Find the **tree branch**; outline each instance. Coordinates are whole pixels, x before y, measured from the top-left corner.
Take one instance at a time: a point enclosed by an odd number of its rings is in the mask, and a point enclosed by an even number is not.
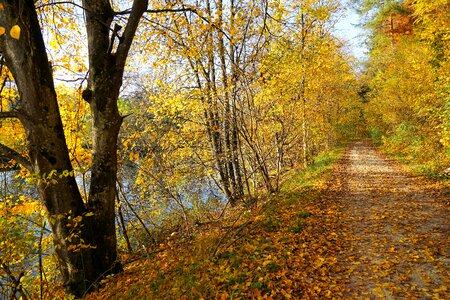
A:
[[[24,271],[21,271],[18,277],[16,278],[12,272],[8,265],[7,265],[1,261],[0,260],[0,265],[1,267],[5,272],[8,276],[11,281],[14,285],[13,287],[14,293],[14,295],[17,290],[20,294],[22,299],[27,300],[28,300],[28,297],[22,286],[20,281],[21,279],[24,275]]]
[[[31,172],[33,169],[32,163],[26,158],[16,151],[1,143],[0,144],[0,156],[3,156],[16,161],[16,162],[20,164]]]
[[[176,12],[184,12],[189,11],[194,12],[195,10],[194,8],[188,7],[184,7],[182,8],[178,8],[172,9],[168,8],[162,9],[153,9],[145,10],[144,13],[157,13]],[[116,15],[126,15],[131,13],[132,11],[132,9],[128,9],[123,11],[113,13]]]
[[[207,23],[213,28],[214,28],[219,32],[224,35],[225,38],[229,41],[231,41],[232,40],[230,36],[223,30],[220,28],[213,22],[207,18],[200,14],[199,13],[197,10],[190,10],[195,14],[201,19]]]
[[[0,112],[0,119],[13,118],[19,118],[19,114],[16,112],[11,111],[8,111],[4,112]]]
[[[78,4],[71,1],[60,1],[58,2],[46,3],[36,6],[36,9],[40,9],[45,7],[48,6],[61,5],[65,4],[69,4],[84,10],[86,9],[82,6]]]
[[[122,28],[123,27],[118,24],[115,24],[112,35],[111,34],[110,43],[108,49],[108,54],[112,54],[112,51],[114,46],[114,42],[117,36],[118,37],[120,42],[120,38],[118,34],[119,32]]]
[[[116,55],[116,65],[117,69],[123,71],[129,51],[137,29],[139,23],[142,16],[147,9],[148,5],[148,0],[134,0],[133,5],[131,9],[130,15],[122,37],[117,48]]]

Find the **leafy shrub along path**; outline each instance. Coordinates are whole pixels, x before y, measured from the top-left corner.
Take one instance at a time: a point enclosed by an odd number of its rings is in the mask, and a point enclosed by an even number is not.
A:
[[[228,211],[223,218],[202,226],[183,243],[178,240],[182,232],[175,233],[153,254],[126,265],[123,273],[103,281],[100,291],[87,295],[91,299],[333,299],[449,299],[449,249],[448,194],[436,183],[409,174],[397,164],[384,158],[365,142],[359,142],[349,146],[342,157],[342,149],[320,157],[309,168],[291,176],[285,182],[279,194],[250,210],[236,208]]]

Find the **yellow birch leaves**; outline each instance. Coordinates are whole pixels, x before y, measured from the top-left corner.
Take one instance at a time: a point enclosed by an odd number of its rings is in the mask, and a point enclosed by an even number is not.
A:
[[[13,25],[10,30],[10,36],[15,39],[19,41],[21,29],[20,28],[18,25]],[[0,27],[0,36],[2,36],[6,31],[5,27],[1,26]],[[2,3],[0,3],[0,12],[2,12],[5,8],[4,4]]]
[[[20,28],[18,25],[15,25],[11,28],[10,32],[10,36],[15,39],[19,40],[20,36],[21,29]]]
[[[21,29],[20,28],[18,25],[14,25],[10,30],[10,36],[15,39],[19,41]],[[0,26],[0,36],[4,34],[5,34],[6,30],[3,26]]]

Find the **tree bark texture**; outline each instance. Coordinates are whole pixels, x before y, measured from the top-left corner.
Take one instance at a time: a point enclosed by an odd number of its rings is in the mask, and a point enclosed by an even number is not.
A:
[[[54,85],[52,69],[47,56],[46,50],[33,0],[14,0],[5,2],[5,8],[0,15],[0,22],[11,26],[17,23],[21,29],[21,37],[16,40],[6,34],[0,37],[0,49],[16,82],[20,98],[20,105],[17,114],[26,131],[29,161],[10,157],[26,167],[39,178],[39,190],[41,198],[48,211],[56,251],[65,286],[74,295],[81,296],[94,286],[97,281],[103,276],[119,271],[121,267],[117,260],[115,221],[115,190],[117,167],[117,138],[123,118],[119,115],[117,103],[127,56],[140,19],[147,8],[148,1],[135,0],[125,29],[115,48],[109,46],[114,45],[115,35],[110,35],[114,13],[108,0],[82,1],[85,12],[89,52],[89,73],[88,88],[83,98],[90,103],[93,120],[91,184],[87,203],[83,201],[74,176],[61,176],[64,171],[73,171],[65,138]],[[2,146],[2,155],[8,154]]]

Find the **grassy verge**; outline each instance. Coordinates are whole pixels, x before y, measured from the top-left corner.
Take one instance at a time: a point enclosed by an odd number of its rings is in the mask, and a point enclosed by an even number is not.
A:
[[[426,177],[438,180],[445,180],[450,179],[443,172],[446,168],[450,167],[450,149],[444,149],[433,144],[427,143],[415,136],[411,139],[403,139],[398,136],[382,137],[378,132],[378,135],[372,135],[371,138],[372,142],[386,155],[405,165],[416,174],[426,176]]]
[[[283,182],[281,189],[281,194],[288,192],[295,191],[302,191],[307,190],[313,188],[319,184],[323,181],[323,174],[331,169],[335,162],[337,162],[343,155],[345,148],[344,146],[337,147],[329,152],[325,152],[320,154],[315,158],[314,163],[309,166],[305,169],[291,172]]]
[[[189,244],[176,244],[176,236],[161,247],[161,251],[148,258],[139,260],[127,266],[125,272],[104,282],[104,287],[98,292],[88,295],[89,299],[234,299],[271,298],[298,298],[306,292],[303,283],[307,272],[302,272],[308,265],[299,249],[300,239],[308,239],[306,230],[316,216],[308,208],[326,187],[333,166],[343,155],[345,149],[341,147],[318,156],[313,164],[304,170],[292,171],[286,175],[280,193],[267,201],[262,205],[251,210],[237,209],[229,216],[217,223],[200,228]]]
[[[450,166],[450,150],[439,152],[441,153],[435,153],[431,150],[428,151],[424,149],[401,149],[397,147],[394,147],[388,143],[386,144],[381,143],[376,144],[382,153],[400,163],[407,172],[410,172],[416,175],[423,176],[432,180],[439,185],[450,195],[450,178],[449,174],[445,174],[444,170]]]
[[[414,172],[415,174],[425,176],[432,179],[441,180],[447,180],[448,176],[444,175],[443,171],[446,165],[443,165],[441,161],[437,160],[424,161],[416,159],[408,155],[391,151],[387,151],[382,148],[383,153],[397,161],[403,165],[407,166],[410,170]]]

